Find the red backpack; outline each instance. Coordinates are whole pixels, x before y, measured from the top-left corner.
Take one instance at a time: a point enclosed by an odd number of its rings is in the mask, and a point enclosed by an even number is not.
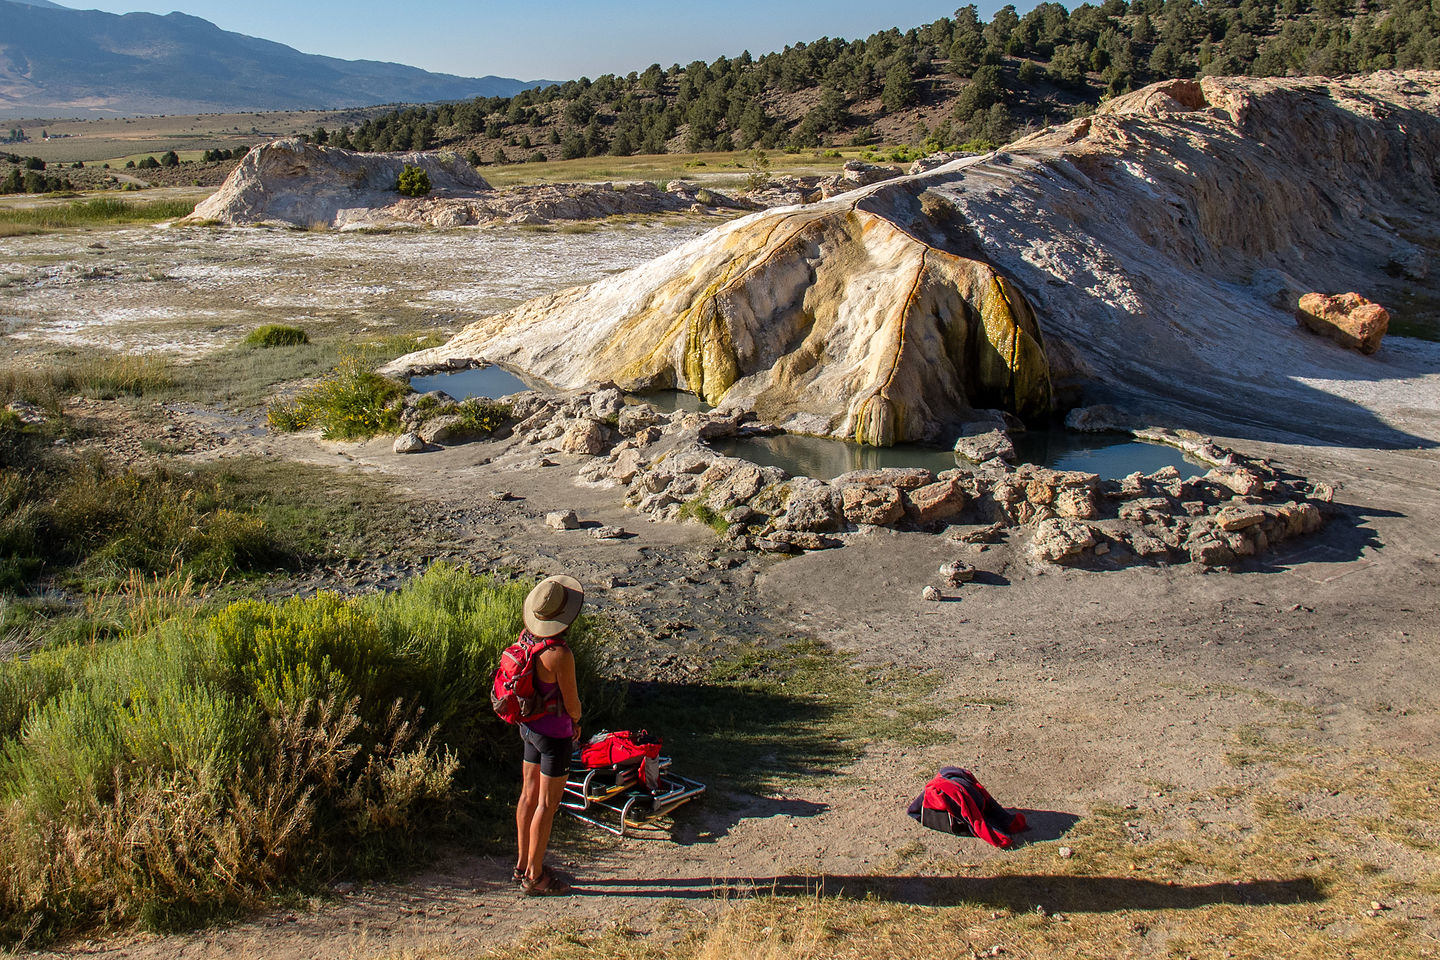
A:
[[[912,801],[907,812],[924,826],[944,832],[974,836],[998,847],[1010,847],[1013,842],[1011,834],[1026,830],[1028,825],[1023,813],[1008,811],[995,800],[969,770],[945,766],[926,786],[924,792]]]
[[[534,663],[539,654],[550,647],[564,645],[562,636],[538,637],[523,629],[518,639],[502,653],[499,666],[492,678],[491,702],[496,715],[505,722],[513,724],[526,723],[545,715],[558,713],[559,699],[558,690],[548,697],[542,697],[536,689]]]
[[[658,761],[662,740],[660,736],[643,729],[635,731],[603,732],[591,740],[580,752],[581,763],[587,768],[597,768],[638,766],[638,774],[652,792],[658,787],[660,771]]]

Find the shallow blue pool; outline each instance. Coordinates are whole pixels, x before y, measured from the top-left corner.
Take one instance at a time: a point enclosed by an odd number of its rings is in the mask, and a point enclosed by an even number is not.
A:
[[[475,397],[498,398],[540,387],[497,365],[493,364],[485,367],[413,377],[408,381],[412,389],[419,393],[440,390],[457,400],[463,400]]]

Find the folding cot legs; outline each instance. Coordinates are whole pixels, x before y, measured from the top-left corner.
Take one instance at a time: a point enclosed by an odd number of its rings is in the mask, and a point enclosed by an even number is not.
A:
[[[659,785],[654,794],[639,782],[638,771],[632,767],[607,767],[588,769],[581,766],[577,755],[562,796],[561,808],[577,819],[591,824],[619,837],[634,835],[632,831],[646,827],[706,790],[705,784],[670,773],[670,757],[658,757]],[[616,821],[613,826],[607,819]]]

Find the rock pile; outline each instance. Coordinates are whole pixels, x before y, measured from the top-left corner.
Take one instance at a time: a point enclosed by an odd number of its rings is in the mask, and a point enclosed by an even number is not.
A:
[[[1108,563],[1195,563],[1222,567],[1322,526],[1321,507],[1334,497],[1329,487],[1283,476],[1265,462],[1246,461],[1195,434],[1150,429],[1136,434],[1187,449],[1217,465],[1204,476],[1184,480],[1174,467],[1109,482],[1091,473],[1054,470],[1032,464],[1011,466],[999,460],[937,472],[917,467],[854,471],[829,480],[798,476],[717,453],[706,441],[736,436],[775,433],[749,415],[721,412],[661,414],[647,404],[628,402],[614,385],[557,396],[528,392],[508,398],[510,430],[520,445],[537,449],[520,467],[545,464],[547,455],[570,453],[587,459],[579,474],[583,482],[621,486],[627,503],[653,521],[698,519],[718,527],[731,548],[781,553],[842,547],[847,536],[874,526],[929,531],[972,543],[993,542],[1005,536],[1029,535],[1028,556],[1037,563],[1082,564],[1104,557]],[[955,587],[974,578],[974,569],[957,562],[941,570],[947,586]],[[556,529],[575,529],[579,521],[561,511],[546,518]]]

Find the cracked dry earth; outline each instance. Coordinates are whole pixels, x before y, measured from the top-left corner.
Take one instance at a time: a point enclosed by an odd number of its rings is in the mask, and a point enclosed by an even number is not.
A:
[[[1340,768],[1380,754],[1440,761],[1434,670],[1440,620],[1440,489],[1433,450],[1379,451],[1224,442],[1301,473],[1339,483],[1338,512],[1325,529],[1233,572],[1202,573],[1195,565],[1092,571],[1026,565],[1019,543],[980,547],[932,535],[878,530],[854,537],[844,548],[784,559],[722,552],[708,527],[649,523],[621,506],[616,490],[577,483],[582,459],[558,454],[556,467],[515,471],[535,451],[500,440],[399,457],[386,438],[359,445],[253,434],[193,410],[174,417],[186,436],[229,435],[200,457],[243,454],[285,458],[374,475],[435,518],[446,534],[435,555],[540,572],[571,571],[589,586],[593,607],[614,620],[626,642],[616,669],[637,678],[694,674],[737,645],[812,637],[856,655],[855,668],[880,671],[895,663],[921,665],[939,674],[940,743],[922,748],[875,741],[853,757],[842,776],[799,773],[757,796],[715,781],[710,795],[678,812],[669,839],[620,841],[562,822],[554,855],[576,875],[581,889],[563,904],[521,899],[508,880],[509,860],[458,849],[402,882],[340,887],[333,897],[218,929],[165,937],[138,935],[69,944],[46,956],[339,958],[426,954],[461,955],[519,937],[559,916],[588,929],[621,922],[638,935],[673,936],[676,925],[701,924],[746,891],[880,889],[890,899],[929,903],[934,878],[973,877],[978,892],[1000,852],[975,842],[921,834],[902,808],[936,766],[954,762],[973,767],[1002,802],[1031,812],[1030,844],[1053,844],[1075,820],[1106,804],[1132,809],[1130,843],[1175,833],[1220,838],[1257,828],[1243,792],[1272,787],[1277,774],[1233,759],[1247,729],[1279,730]],[[1368,856],[1403,888],[1433,868],[1433,860],[1376,839]],[[958,557],[977,566],[978,578],[935,604],[919,599],[941,562]],[[1440,936],[1440,902],[1431,893],[1407,901],[1420,936]],[[410,571],[365,564],[341,573],[357,588],[388,585]],[[563,533],[544,526],[545,512],[576,509],[584,526]],[[595,541],[587,527],[621,525],[632,535],[619,541]],[[1343,925],[1367,921],[1349,904],[1336,906]]]

